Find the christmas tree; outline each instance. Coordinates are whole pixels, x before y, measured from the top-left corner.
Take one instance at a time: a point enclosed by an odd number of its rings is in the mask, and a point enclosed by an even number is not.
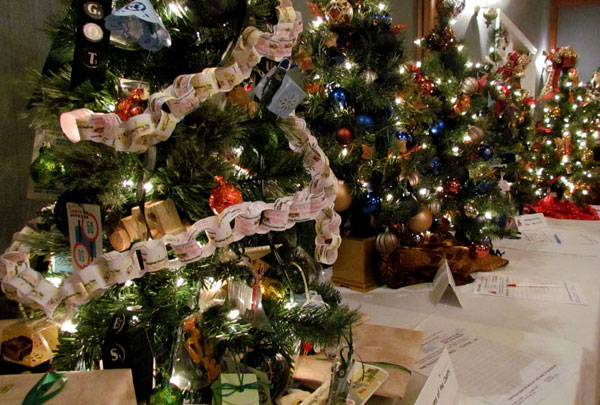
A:
[[[58,353],[52,364],[58,370],[84,370],[115,367],[132,368],[138,399],[148,399],[154,378],[158,387],[151,396],[150,403],[176,403],[184,395],[194,402],[218,401],[226,388],[226,376],[258,375],[258,382],[247,389],[260,391],[262,401],[282,395],[290,385],[293,359],[302,341],[325,348],[349,341],[357,313],[340,304],[341,297],[330,285],[320,281],[320,262],[332,264],[339,244],[339,218],[332,209],[337,183],[315,139],[292,112],[303,96],[301,80],[287,59],[302,27],[301,16],[287,0],[226,1],[135,2],[111,10],[111,1],[93,3],[76,1],[66,16],[56,17],[51,24],[54,48],[44,71],[36,77],[29,116],[44,145],[32,167],[32,176],[39,185],[60,191],[57,199],[17,235],[3,257],[3,290],[11,298],[28,305],[31,317],[45,315],[63,323]],[[65,262],[73,264],[73,272],[64,272]]]
[[[413,80],[418,86],[416,95],[407,96],[407,103],[419,108],[419,114],[412,115],[417,123],[415,131],[428,136],[427,146],[432,156],[428,165],[422,168],[419,195],[439,219],[440,231],[447,232],[449,224],[460,244],[471,245],[474,257],[484,257],[490,251],[490,238],[508,236],[512,232],[507,227],[507,218],[514,211],[509,196],[510,180],[515,181],[518,169],[517,158],[522,141],[528,136],[528,96],[520,87],[518,78],[527,62],[526,56],[517,52],[511,53],[506,63],[502,63],[498,49],[501,31],[491,31],[492,46],[488,64],[474,63],[467,58],[467,51],[457,39],[451,27],[451,21],[464,9],[464,1],[439,1],[437,5],[437,23],[426,37],[417,41],[427,52],[422,65],[410,65]]]
[[[548,79],[539,103],[537,113],[540,120],[536,126],[535,138],[531,146],[532,157],[528,162],[528,176],[534,188],[536,197],[543,199],[533,207],[539,212],[559,218],[584,219],[597,219],[595,212],[588,207],[572,205],[571,201],[578,205],[583,203],[593,187],[598,185],[598,166],[594,158],[593,151],[598,135],[598,100],[593,95],[593,89],[580,83],[576,67],[577,55],[570,46],[551,50],[547,56]]]
[[[464,1],[438,1],[438,22],[430,34],[421,41],[428,51],[423,64],[402,64],[402,46],[398,36],[401,27],[392,25],[385,3],[363,2],[352,7],[340,1],[314,3],[315,19],[312,32],[300,61],[309,60],[313,75],[306,104],[307,121],[319,138],[331,162],[332,168],[343,184],[338,190],[336,210],[348,210],[354,236],[364,236],[376,233],[386,225],[402,238],[402,245],[422,246],[424,242],[439,244],[449,239],[452,230],[457,240],[451,243],[474,244],[480,257],[490,252],[489,237],[510,235],[505,223],[513,208],[508,196],[508,179],[515,175],[516,154],[528,124],[523,107],[513,112],[514,105],[527,100],[523,92],[507,90],[510,85],[518,86],[517,72],[507,73],[511,66],[501,68],[493,63],[482,65],[469,62],[463,46],[455,38],[449,22],[464,9]],[[507,63],[524,64],[522,60]],[[523,66],[512,66],[513,71]]]
[[[387,2],[362,1],[352,4],[345,0],[311,2],[314,20],[311,31],[304,40],[297,58],[300,65],[310,71],[311,77],[307,85],[309,94],[305,103],[305,114],[308,123],[326,152],[333,170],[340,182],[335,208],[351,224],[351,235],[362,237],[376,234],[383,226],[403,223],[419,211],[419,201],[411,196],[412,187],[419,182],[417,168],[423,166],[431,154],[423,147],[420,135],[410,133],[409,110],[400,106],[403,101],[401,91],[409,85],[409,77],[402,74],[401,68],[403,53],[403,24],[393,24]]]

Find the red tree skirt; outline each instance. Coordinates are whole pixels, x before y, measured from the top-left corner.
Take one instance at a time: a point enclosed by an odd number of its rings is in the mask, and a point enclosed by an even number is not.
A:
[[[568,200],[558,200],[554,197],[549,195],[535,204],[532,208],[538,213],[542,213],[548,217],[560,219],[585,220],[600,220],[597,212],[590,206],[586,204],[581,206],[579,206]]]

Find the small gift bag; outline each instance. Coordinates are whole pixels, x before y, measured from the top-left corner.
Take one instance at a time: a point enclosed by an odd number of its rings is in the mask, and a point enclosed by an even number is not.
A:
[[[33,321],[29,320],[19,320],[3,328],[1,350],[4,360],[30,367],[34,367],[53,358],[56,349],[58,344],[58,326],[45,319]]]

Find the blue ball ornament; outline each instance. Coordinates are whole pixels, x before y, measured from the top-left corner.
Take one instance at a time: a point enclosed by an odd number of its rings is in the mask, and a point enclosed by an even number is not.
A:
[[[365,127],[369,127],[373,125],[374,123],[373,117],[367,114],[359,114],[357,117],[357,121],[360,126]]]
[[[486,145],[481,145],[479,148],[479,154],[481,158],[487,161],[491,159],[492,159],[493,155],[494,155],[493,150],[490,146]]]
[[[348,93],[347,92],[344,88],[338,87],[331,91],[330,96],[331,100],[335,103],[341,108],[345,108],[347,101],[348,97]]]
[[[434,156],[430,162],[429,167],[434,174],[439,174],[442,164],[439,158],[440,157]]]
[[[365,204],[362,210],[364,214],[372,214],[376,212],[378,210],[381,203],[381,198],[372,193],[367,193],[366,198]]]
[[[507,152],[506,152],[498,155],[501,161],[501,163],[506,164],[515,163],[517,160],[517,155],[513,153]]]
[[[497,183],[487,182],[481,182],[483,183],[479,183],[476,187],[476,195],[482,195],[487,194],[491,192],[497,187]]]
[[[431,126],[429,132],[431,136],[443,135],[445,131],[445,125],[442,121],[438,121]]]

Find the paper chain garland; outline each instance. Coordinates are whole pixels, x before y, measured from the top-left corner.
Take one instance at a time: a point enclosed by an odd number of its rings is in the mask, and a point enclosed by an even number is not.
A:
[[[98,296],[107,288],[165,268],[176,268],[211,256],[216,250],[250,235],[287,230],[298,222],[316,220],[316,243],[315,256],[318,261],[328,264],[334,263],[341,240],[339,233],[341,219],[333,209],[338,183],[329,166],[328,160],[302,119],[292,115],[289,119],[292,128],[287,133],[290,149],[304,155],[306,167],[312,178],[310,185],[291,196],[278,199],[274,203],[246,202],[228,207],[221,214],[203,219],[195,223],[185,232],[175,235],[166,235],[160,239],[138,242],[128,251],[106,253],[86,267],[68,277],[59,288],[29,266],[29,247],[18,241],[20,235],[30,234],[33,230],[27,227],[15,235],[13,243],[0,258],[0,273],[2,289],[9,298],[27,305],[36,305],[42,308],[49,318],[54,318],[57,307],[64,301],[66,305],[66,312],[61,319],[68,319],[76,307]],[[289,55],[302,27],[301,15],[292,8],[290,0],[281,0],[277,9],[279,20],[272,35],[248,26],[237,43],[233,52],[234,63],[226,67],[205,69],[202,73],[179,76],[166,90],[150,97],[149,110],[122,123],[115,114],[102,114],[83,109],[61,114],[61,125],[67,137],[74,142],[84,139],[104,143],[122,151],[140,152],[170,136],[177,122],[212,94],[228,91],[249,77],[253,66],[265,55],[276,60]],[[167,245],[171,247],[178,258],[168,260]],[[196,240],[204,232],[209,242],[203,245]]]
[[[302,18],[300,13],[295,11],[290,0],[280,0],[280,4],[277,8],[278,22],[271,33],[265,33],[254,27],[246,27],[231,53],[232,62],[226,66],[205,69],[200,73],[182,75],[177,77],[171,86],[160,92],[151,95],[146,111],[142,114],[134,116],[123,123],[116,113],[95,113],[87,109],[81,109],[61,114],[60,120],[61,128],[69,140],[76,142],[87,140],[106,144],[119,151],[144,152],[150,146],[166,140],[171,136],[177,123],[211,96],[221,92],[228,92],[248,78],[253,68],[264,57],[279,61],[284,57],[290,56],[293,47],[302,29]]]

